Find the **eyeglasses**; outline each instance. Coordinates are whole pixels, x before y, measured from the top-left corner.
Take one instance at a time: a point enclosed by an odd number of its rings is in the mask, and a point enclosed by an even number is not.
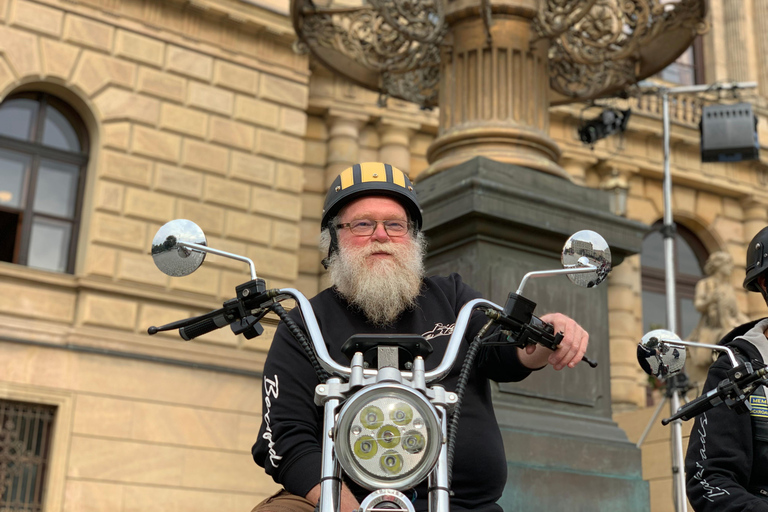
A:
[[[348,228],[353,235],[360,236],[371,236],[375,231],[380,222],[383,226],[388,236],[393,237],[398,237],[403,236],[408,233],[409,227],[409,223],[404,220],[384,220],[380,221],[368,219],[358,219],[351,222],[336,225],[337,228]]]

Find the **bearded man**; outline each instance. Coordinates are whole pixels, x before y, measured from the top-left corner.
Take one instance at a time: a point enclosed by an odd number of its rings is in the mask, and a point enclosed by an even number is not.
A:
[[[338,361],[346,361],[339,348],[353,334],[419,334],[431,341],[434,352],[426,363],[427,371],[436,367],[441,360],[462,305],[481,295],[462,282],[458,274],[442,277],[425,277],[424,262],[426,243],[421,230],[422,216],[412,184],[403,172],[385,163],[362,163],[345,170],[335,179],[326,198],[322,220],[321,249],[329,251],[325,263],[332,286],[310,300],[331,356]],[[314,390],[319,381],[307,355],[282,323],[277,330],[264,366],[263,420],[252,457],[285,489],[258,505],[253,512],[290,511],[312,512],[319,501],[323,411],[314,404]],[[500,431],[493,412],[489,379],[501,382],[518,381],[550,363],[556,370],[577,365],[586,351],[589,335],[574,321],[558,313],[541,317],[565,335],[558,349],[554,352],[540,346],[525,347],[495,346],[482,348],[467,387],[458,430],[452,485],[451,511],[501,512],[497,504],[506,483],[506,463]],[[349,481],[343,482],[340,511],[351,512],[369,492]],[[458,360],[465,356],[469,343],[487,320],[479,311],[470,323]],[[416,511],[428,510],[426,481],[411,491]],[[460,364],[441,383],[448,391],[456,388]],[[297,309],[290,313],[294,321],[303,326]]]

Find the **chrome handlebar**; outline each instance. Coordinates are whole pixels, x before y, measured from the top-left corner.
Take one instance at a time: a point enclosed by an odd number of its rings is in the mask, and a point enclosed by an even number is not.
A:
[[[296,301],[302,316],[314,350],[320,364],[327,372],[348,377],[351,373],[351,368],[338,363],[330,356],[311,304],[301,292],[292,288],[279,289],[280,295],[288,295]],[[425,381],[428,383],[441,380],[450,372],[455,362],[473,311],[479,307],[487,307],[502,311],[502,307],[488,300],[480,298],[467,302],[459,312],[453,332],[449,340],[444,356],[438,367],[425,373]],[[364,369],[364,376],[375,376],[378,371],[371,369]],[[402,371],[402,377],[408,379],[413,379],[413,373],[409,371]]]

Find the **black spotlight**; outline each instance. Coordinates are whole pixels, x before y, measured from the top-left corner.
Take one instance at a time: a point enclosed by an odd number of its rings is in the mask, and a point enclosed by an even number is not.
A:
[[[629,118],[631,113],[631,109],[624,110],[610,109],[606,109],[596,118],[582,124],[578,129],[578,133],[581,141],[585,144],[592,145],[597,141],[610,135],[617,132],[623,132],[626,130]]]
[[[755,160],[759,158],[759,145],[757,131],[757,118],[754,114],[751,103],[740,103],[732,105],[713,105],[703,107],[700,127],[701,131],[701,157],[703,162],[734,162],[746,160]]]

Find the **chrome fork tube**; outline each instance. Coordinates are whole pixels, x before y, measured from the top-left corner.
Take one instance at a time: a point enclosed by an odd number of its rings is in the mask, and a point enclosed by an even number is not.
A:
[[[334,454],[334,441],[331,435],[335,421],[335,413],[339,403],[339,399],[333,398],[326,401],[324,405],[323,435],[322,450],[322,465],[319,512],[339,512],[340,504],[341,480],[341,470]]]
[[[429,487],[428,504],[430,512],[449,512],[448,469],[447,444],[447,427],[448,417],[446,409],[442,405],[437,405],[436,408],[441,417],[441,430],[442,440],[440,454],[436,465],[429,477]]]

